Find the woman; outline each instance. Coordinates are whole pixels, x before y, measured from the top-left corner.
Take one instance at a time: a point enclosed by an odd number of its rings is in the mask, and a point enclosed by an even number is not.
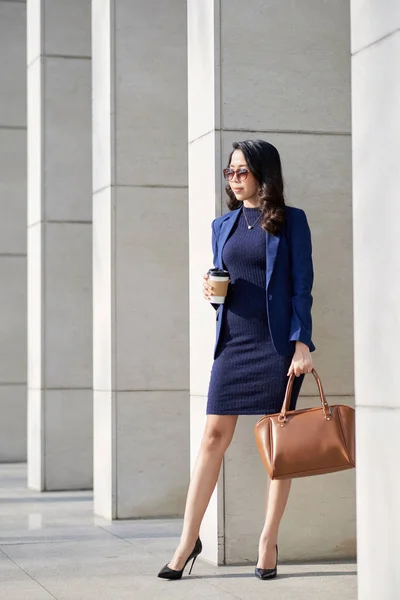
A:
[[[242,414],[262,415],[280,412],[289,374],[296,374],[290,409],[295,408],[305,373],[312,372],[311,352],[315,349],[311,339],[312,320],[311,315],[313,274],[311,236],[304,211],[285,206],[280,156],[275,147],[261,140],[234,143],[224,176],[227,181],[228,206],[231,211],[212,222],[212,241],[215,266],[229,270],[230,282],[224,305],[213,305],[217,310],[217,334],[207,402],[207,422],[189,488],[180,543],[171,561],[159,572],[159,578],[180,579],[187,563],[192,560],[192,565],[202,549],[199,533],[201,523],[217,480],[224,454],[232,439],[238,416]],[[265,523],[260,536],[258,558],[255,575],[261,579],[269,579],[277,575],[277,542],[279,525],[286,506],[291,480],[273,480],[267,489],[267,506]],[[212,303],[212,289],[204,275],[204,297]]]

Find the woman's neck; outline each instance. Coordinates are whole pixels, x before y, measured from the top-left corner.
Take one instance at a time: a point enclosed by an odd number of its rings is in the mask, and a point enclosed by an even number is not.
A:
[[[259,208],[260,206],[260,202],[258,198],[251,198],[243,201],[243,204],[245,208]]]

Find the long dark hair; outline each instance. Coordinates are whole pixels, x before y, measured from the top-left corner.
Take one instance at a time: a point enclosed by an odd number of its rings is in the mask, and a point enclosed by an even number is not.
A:
[[[259,189],[260,207],[263,213],[260,223],[263,229],[274,235],[283,229],[285,221],[285,208],[284,187],[280,156],[278,150],[271,144],[263,140],[248,140],[233,143],[233,149],[229,157],[228,166],[229,168],[234,150],[241,150],[245,157],[249,169],[259,184]],[[229,185],[227,185],[226,190],[228,197],[227,205],[230,210],[238,209],[242,204],[242,201],[237,200]]]

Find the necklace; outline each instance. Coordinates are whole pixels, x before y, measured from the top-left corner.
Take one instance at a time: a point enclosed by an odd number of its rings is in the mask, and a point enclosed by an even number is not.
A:
[[[243,204],[243,214],[245,218],[247,225],[248,230],[251,230],[255,225],[261,217],[263,213],[261,212],[257,219],[256,220],[251,226],[249,223],[247,217],[245,213],[245,207]]]

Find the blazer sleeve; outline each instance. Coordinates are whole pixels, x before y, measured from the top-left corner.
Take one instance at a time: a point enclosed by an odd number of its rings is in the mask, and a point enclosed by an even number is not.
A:
[[[213,265],[215,266],[217,258],[217,235],[215,227],[215,219],[214,219],[211,224],[212,230],[212,241],[213,261]]]
[[[312,291],[314,276],[312,256],[312,245],[311,234],[306,215],[300,208],[297,212],[296,217],[292,216],[290,224],[290,242],[292,270],[291,276],[292,282],[292,314],[290,332],[290,341],[300,341],[308,345],[311,351],[315,350],[315,346],[312,342],[312,321],[311,310],[313,302]]]
[[[213,266],[215,266],[217,258],[217,234],[215,226],[215,219],[214,219],[211,224],[212,230],[212,241],[213,261]],[[220,306],[220,304],[210,303],[216,311]]]

